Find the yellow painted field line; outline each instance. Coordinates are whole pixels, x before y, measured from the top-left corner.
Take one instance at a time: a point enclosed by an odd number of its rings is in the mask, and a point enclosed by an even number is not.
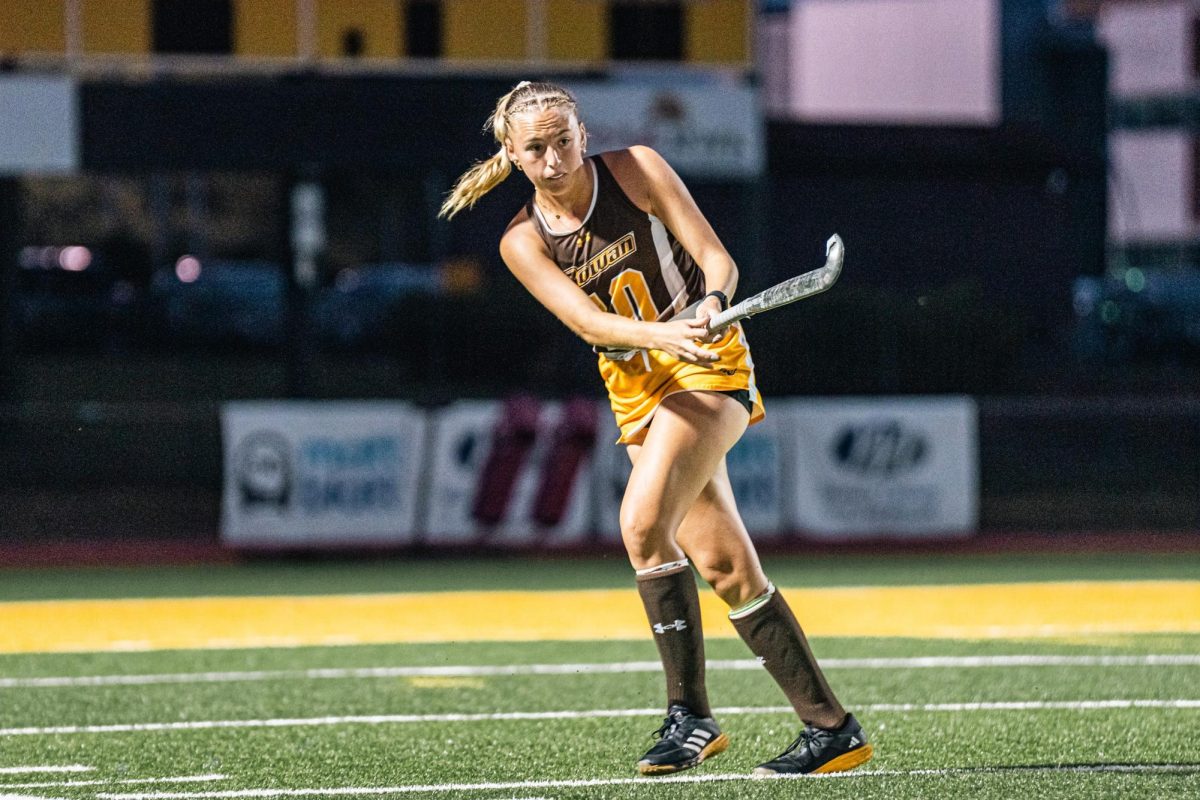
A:
[[[252,647],[450,641],[643,639],[649,629],[635,590],[451,592],[447,593],[0,602],[0,652],[10,653]],[[809,635],[944,638],[1016,638],[1107,633],[1200,632],[1200,581],[1133,581],[798,589],[783,589]],[[707,636],[734,637],[724,604],[709,592],[701,592]]]

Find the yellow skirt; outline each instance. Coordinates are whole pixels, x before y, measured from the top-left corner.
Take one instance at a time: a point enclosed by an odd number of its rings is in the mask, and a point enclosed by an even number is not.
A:
[[[721,355],[718,361],[706,364],[691,364],[657,350],[640,351],[627,361],[611,360],[602,355],[599,359],[599,366],[621,434],[618,444],[640,444],[644,439],[653,416],[663,399],[672,394],[685,391],[726,391],[747,390],[752,407],[750,425],[759,422],[765,415],[761,395],[756,386],[751,355],[740,323],[734,323],[720,340],[703,346]]]

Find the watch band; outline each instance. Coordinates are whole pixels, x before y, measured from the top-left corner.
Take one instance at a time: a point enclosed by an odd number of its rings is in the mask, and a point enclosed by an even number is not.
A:
[[[727,295],[723,292],[719,290],[711,290],[705,296],[705,300],[709,297],[717,297],[721,304],[721,310],[723,311],[728,309],[729,305],[729,301]]]

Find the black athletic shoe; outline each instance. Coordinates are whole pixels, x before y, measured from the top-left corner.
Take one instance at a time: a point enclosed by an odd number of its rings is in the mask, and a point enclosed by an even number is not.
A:
[[[834,731],[807,726],[793,743],[779,757],[755,767],[753,774],[757,776],[790,775],[839,772],[850,770],[868,761],[873,756],[873,749],[861,727],[853,715],[848,715],[842,726]]]
[[[681,771],[698,765],[707,758],[725,751],[730,741],[712,718],[696,717],[687,706],[671,705],[662,726],[652,735],[660,740],[643,757],[636,766],[641,775],[657,775]]]

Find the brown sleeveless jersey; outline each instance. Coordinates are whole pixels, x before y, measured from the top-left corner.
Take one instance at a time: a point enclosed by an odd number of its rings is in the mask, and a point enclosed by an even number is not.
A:
[[[584,162],[594,170],[593,195],[590,209],[579,227],[569,232],[552,232],[533,199],[528,202],[527,211],[559,267],[604,310],[637,319],[664,321],[705,295],[704,275],[691,256],[660,219],[638,208],[627,196],[600,157],[594,156]]]

